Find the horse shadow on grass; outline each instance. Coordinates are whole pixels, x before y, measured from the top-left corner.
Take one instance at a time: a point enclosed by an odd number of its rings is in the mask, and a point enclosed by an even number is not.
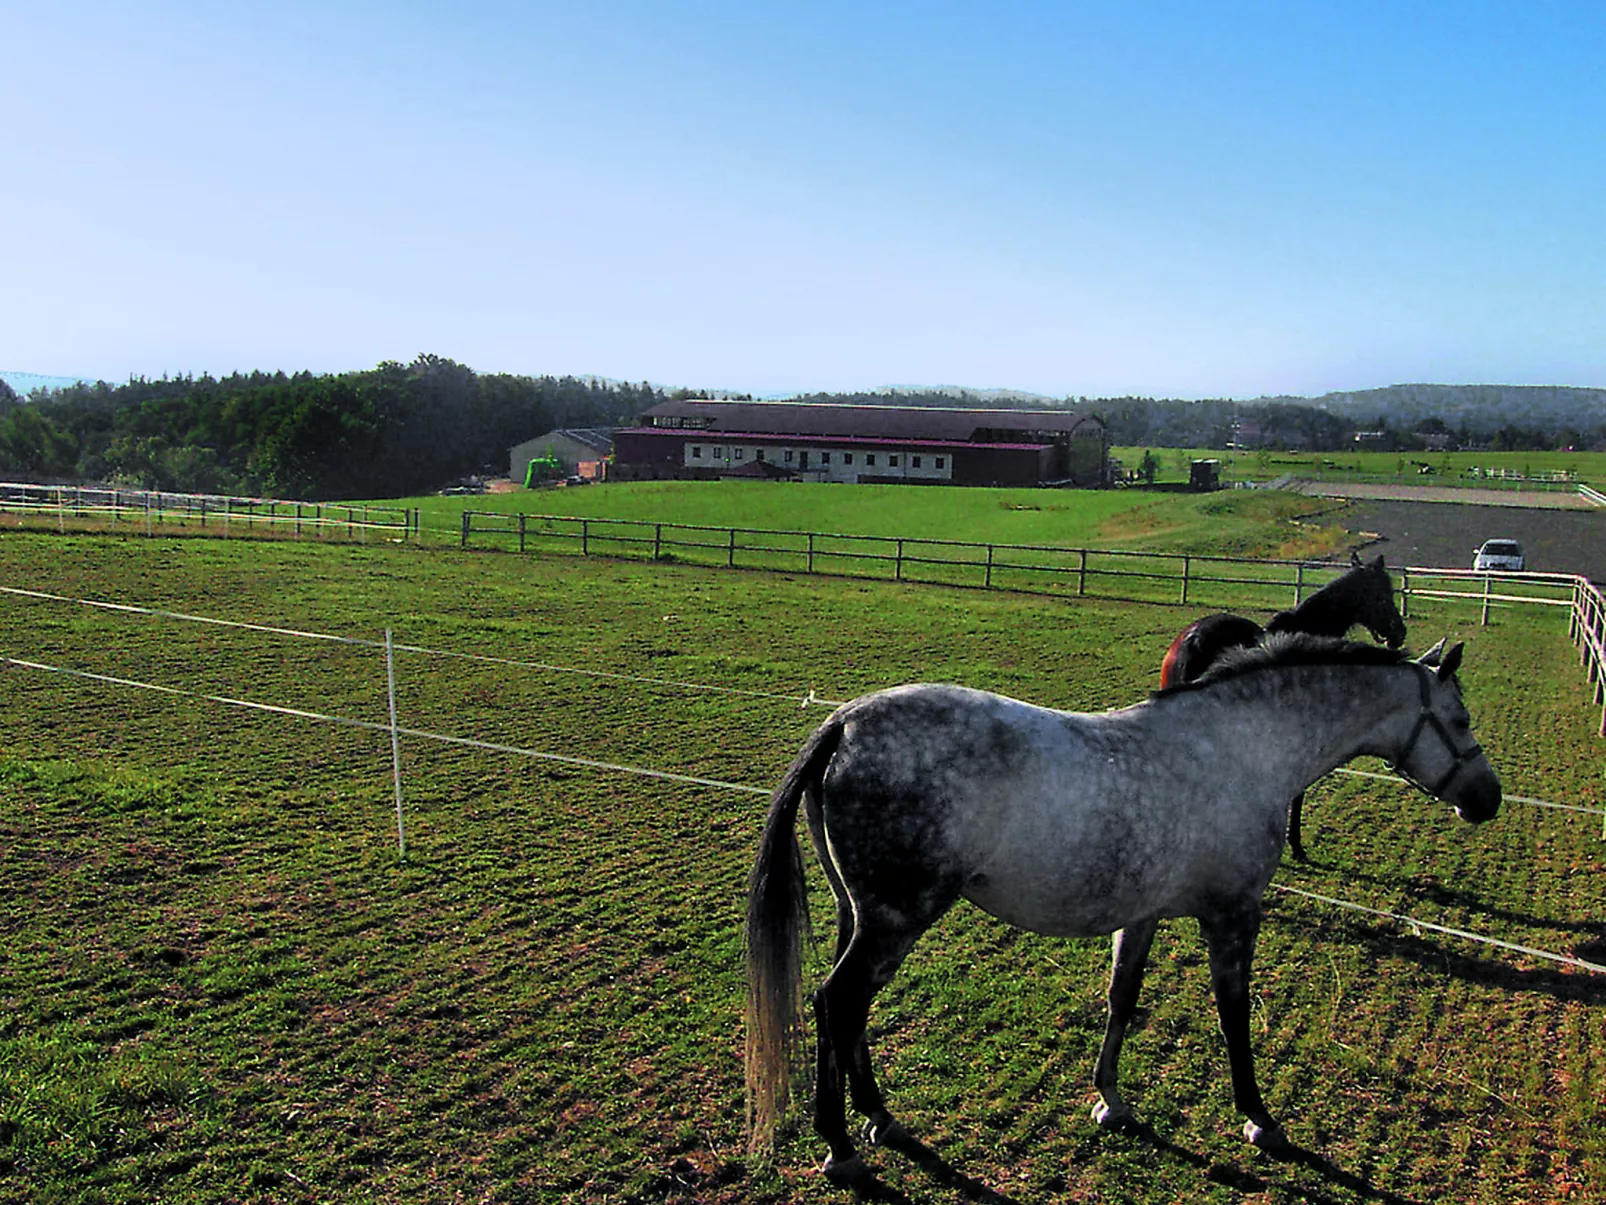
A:
[[[962,1199],[986,1205],[1022,1205],[1018,1201],[961,1172],[925,1143],[906,1132],[882,1142],[877,1149],[884,1151],[896,1151],[913,1163],[918,1170],[940,1187],[956,1194]],[[859,1200],[889,1203],[893,1205],[913,1205],[918,1198],[913,1198],[885,1183],[873,1171],[848,1185]]]
[[[1213,1162],[1200,1153],[1181,1147],[1163,1137],[1149,1124],[1138,1120],[1119,1135],[1096,1134],[1094,1142],[1119,1141],[1143,1143],[1165,1157],[1194,1169],[1204,1180],[1253,1196],[1275,1190],[1282,1197],[1315,1205],[1346,1205],[1354,1201],[1373,1201],[1388,1205],[1427,1205],[1422,1199],[1409,1197],[1378,1187],[1363,1177],[1347,1171],[1317,1152],[1294,1145],[1275,1157],[1258,1153],[1253,1158],[1269,1166],[1262,1170],[1225,1162]],[[1010,1197],[963,1173],[924,1143],[910,1135],[902,1135],[879,1148],[899,1152],[938,1187],[954,1193],[962,1199],[987,1205],[1023,1205],[1017,1198]],[[913,1205],[919,1198],[890,1187],[873,1172],[850,1186],[857,1199],[899,1205]],[[1331,1186],[1328,1190],[1269,1173],[1278,1165],[1306,1169]]]
[[[1470,891],[1454,887],[1423,875],[1382,875],[1337,862],[1325,863],[1313,856],[1307,866],[1342,873],[1347,880],[1396,890],[1406,883],[1417,896],[1445,908],[1463,908],[1491,918],[1535,929],[1546,929],[1589,936],[1597,953],[1606,952],[1606,926],[1594,920],[1566,920],[1537,915],[1492,904]]]

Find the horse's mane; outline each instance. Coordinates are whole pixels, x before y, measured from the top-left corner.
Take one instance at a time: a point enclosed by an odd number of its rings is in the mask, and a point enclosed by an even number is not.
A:
[[[1225,650],[1203,675],[1190,682],[1172,685],[1154,693],[1156,697],[1199,689],[1215,683],[1272,668],[1311,665],[1358,665],[1389,666],[1403,664],[1409,659],[1404,651],[1340,638],[1318,636],[1297,632],[1268,633],[1260,644]]]

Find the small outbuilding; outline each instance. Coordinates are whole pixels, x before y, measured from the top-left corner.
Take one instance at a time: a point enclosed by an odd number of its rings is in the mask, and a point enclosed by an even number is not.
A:
[[[526,481],[529,463],[536,460],[554,460],[562,466],[562,471],[554,475],[560,478],[582,474],[579,468],[585,464],[595,464],[606,460],[613,452],[614,428],[569,428],[554,430],[511,447],[509,477],[517,483]]]

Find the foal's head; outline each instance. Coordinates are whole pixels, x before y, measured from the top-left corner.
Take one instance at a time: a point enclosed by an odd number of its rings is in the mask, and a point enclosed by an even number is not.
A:
[[[1390,648],[1399,648],[1405,640],[1406,626],[1395,605],[1393,584],[1385,568],[1382,554],[1364,564],[1352,553],[1352,568],[1333,585],[1349,592],[1354,605],[1357,622],[1366,627],[1376,641],[1386,642]]]

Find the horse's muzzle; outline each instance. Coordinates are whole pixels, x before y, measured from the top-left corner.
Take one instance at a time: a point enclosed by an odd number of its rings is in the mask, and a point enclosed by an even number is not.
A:
[[[1486,777],[1481,777],[1467,783],[1463,789],[1457,791],[1452,802],[1457,815],[1462,819],[1471,823],[1482,823],[1493,818],[1498,812],[1502,798],[1502,789],[1497,777],[1491,770]]]

